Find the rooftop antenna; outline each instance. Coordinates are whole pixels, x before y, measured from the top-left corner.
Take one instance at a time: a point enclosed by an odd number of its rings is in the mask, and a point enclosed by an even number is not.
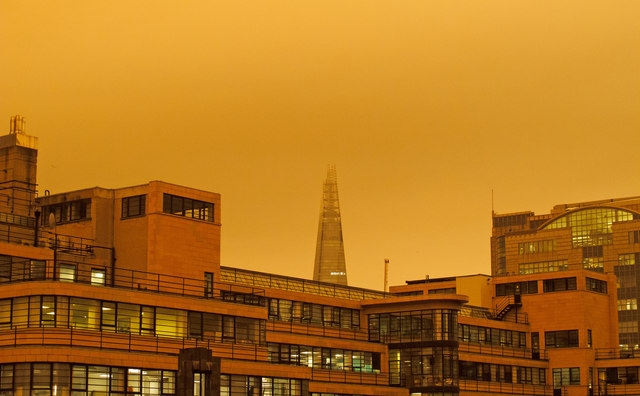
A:
[[[390,260],[387,258],[385,258],[384,261],[384,291],[385,293],[388,292],[388,269]]]

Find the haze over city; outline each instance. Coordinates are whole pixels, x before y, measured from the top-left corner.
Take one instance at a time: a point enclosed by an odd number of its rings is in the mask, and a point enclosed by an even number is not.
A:
[[[118,187],[159,180],[222,193],[222,265],[311,278],[322,186],[328,163],[337,167],[347,268],[350,285],[382,289],[384,257],[391,260],[390,285],[418,277],[490,272],[489,242],[492,206],[499,213],[527,210],[546,212],[555,204],[640,195],[635,148],[640,142],[640,1],[458,1],[188,2],[0,1],[0,114],[7,120],[16,113],[26,117],[26,133],[39,137],[38,191],[55,193],[95,186]]]

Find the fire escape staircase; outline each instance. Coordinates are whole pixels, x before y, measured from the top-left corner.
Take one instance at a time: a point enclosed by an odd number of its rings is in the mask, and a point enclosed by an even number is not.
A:
[[[496,307],[494,313],[494,317],[499,320],[502,320],[512,308],[518,307],[522,307],[521,295],[517,294],[517,295],[506,296],[501,300],[496,303]]]

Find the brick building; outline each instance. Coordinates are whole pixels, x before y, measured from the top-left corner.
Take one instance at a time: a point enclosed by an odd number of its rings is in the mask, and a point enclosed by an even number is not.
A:
[[[639,289],[640,239],[640,197],[625,198],[557,205],[548,214],[538,215],[532,212],[524,212],[505,214],[493,214],[492,257],[492,275],[497,276],[557,272],[580,268],[614,274],[617,278],[617,303],[620,347],[638,350],[640,346],[639,317],[637,305]]]
[[[0,137],[3,197],[0,201],[0,389],[3,395],[67,396],[136,395],[180,396],[251,395],[466,395],[639,394],[639,361],[630,349],[618,349],[616,277],[591,266],[543,272],[469,276],[415,280],[385,292],[220,266],[221,201],[218,194],[156,181],[144,185],[115,189],[93,188],[35,198],[36,185],[37,139],[25,135],[16,119],[8,136]]]

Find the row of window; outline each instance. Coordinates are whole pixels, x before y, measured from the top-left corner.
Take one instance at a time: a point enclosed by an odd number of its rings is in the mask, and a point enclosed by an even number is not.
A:
[[[268,343],[268,361],[274,363],[288,364],[307,367],[337,370],[341,370],[372,373],[380,371],[380,354],[376,353],[361,351],[356,351],[332,348],[326,348],[288,344]]]
[[[250,395],[273,396],[303,396],[302,380],[298,379],[262,377],[239,375],[228,375],[222,374],[220,377],[220,396],[243,396]],[[209,395],[201,395],[194,391],[194,396],[211,396]]]
[[[577,290],[577,281],[576,277],[570,277],[566,278],[561,278],[549,279],[543,280],[543,292],[552,292],[572,290]]]
[[[639,384],[639,371],[640,367],[621,367],[599,368],[598,371],[598,377],[600,381],[610,384]]]
[[[510,283],[496,284],[496,296],[502,296],[522,294],[534,294],[538,293],[538,281],[524,281],[522,282],[514,282]]]
[[[460,379],[468,380],[487,381],[508,383],[531,384],[545,384],[545,368],[522,367],[518,366],[502,365],[475,362],[459,361],[459,369]]]
[[[397,385],[407,387],[455,386],[458,386],[458,353],[457,348],[449,347],[425,347],[419,348],[389,349],[389,379],[390,385]]]
[[[44,296],[14,297],[13,298],[0,300],[0,329],[6,329],[28,327],[49,327],[70,328],[140,335],[153,335],[161,337],[206,339],[216,342],[229,342],[263,344],[265,336],[265,322],[257,319],[188,311],[158,307],[64,296]]]
[[[621,266],[629,266],[634,265],[640,261],[639,259],[640,253],[630,253],[626,254],[622,254],[618,255],[618,265]]]
[[[523,332],[476,326],[472,325],[460,324],[458,332],[459,340],[463,342],[480,343],[492,345],[513,347],[514,348],[526,348],[526,333]]]
[[[13,282],[25,280],[46,280],[46,261],[42,260],[35,260],[3,255],[0,255],[0,283],[7,282]],[[65,282],[73,282],[77,281],[77,271],[76,264],[64,262],[58,262],[58,280]],[[93,268],[86,273],[86,281],[94,285],[104,285],[106,280],[106,270],[102,267],[98,268]]]
[[[49,226],[49,218],[51,213],[55,215],[55,220],[57,225],[83,220],[90,219],[91,215],[91,199],[82,199],[84,200],[79,200],[50,205],[42,207],[41,224],[45,226]]]
[[[352,328],[356,329],[360,327],[360,310],[331,306],[281,299],[270,298],[268,301],[268,319],[273,320],[300,323],[305,323],[326,326],[348,328]]]
[[[163,212],[186,217],[212,222],[214,221],[214,205],[215,204],[169,194],[163,194]]]
[[[531,215],[527,214],[521,214],[517,215],[512,215],[496,217],[493,218],[493,227],[501,227],[514,226],[525,225],[527,221],[527,218]]]
[[[113,393],[145,396],[158,395],[172,395],[176,393],[176,375],[175,371],[134,368],[85,365],[62,363],[19,363],[17,364],[4,364],[0,366],[0,388],[3,394],[13,394],[52,395],[68,395],[81,396]]]
[[[551,331],[545,332],[545,348],[554,348],[579,347],[579,335],[578,330],[565,330],[561,331]]]
[[[556,368],[552,369],[553,381],[553,385],[554,389],[558,389],[562,386],[573,385],[580,385],[580,371],[579,367],[574,367],[570,368]]]
[[[453,288],[449,288],[433,289],[428,290],[428,294],[456,294],[456,289],[454,286]]]
[[[551,252],[555,250],[555,240],[540,240],[542,241],[537,241],[523,242],[518,244],[518,255],[533,254],[538,253]]]
[[[634,299],[621,299],[617,300],[617,305],[618,311],[622,311],[637,310],[637,299],[633,298]]]
[[[537,262],[529,263],[525,263],[519,264],[519,274],[524,275],[529,274],[546,273],[551,272],[564,271],[568,270],[568,260],[557,260]]]
[[[422,341],[449,340],[457,340],[457,312],[453,310],[443,309],[402,312],[393,313],[373,314],[369,314],[369,341],[390,343]]]

